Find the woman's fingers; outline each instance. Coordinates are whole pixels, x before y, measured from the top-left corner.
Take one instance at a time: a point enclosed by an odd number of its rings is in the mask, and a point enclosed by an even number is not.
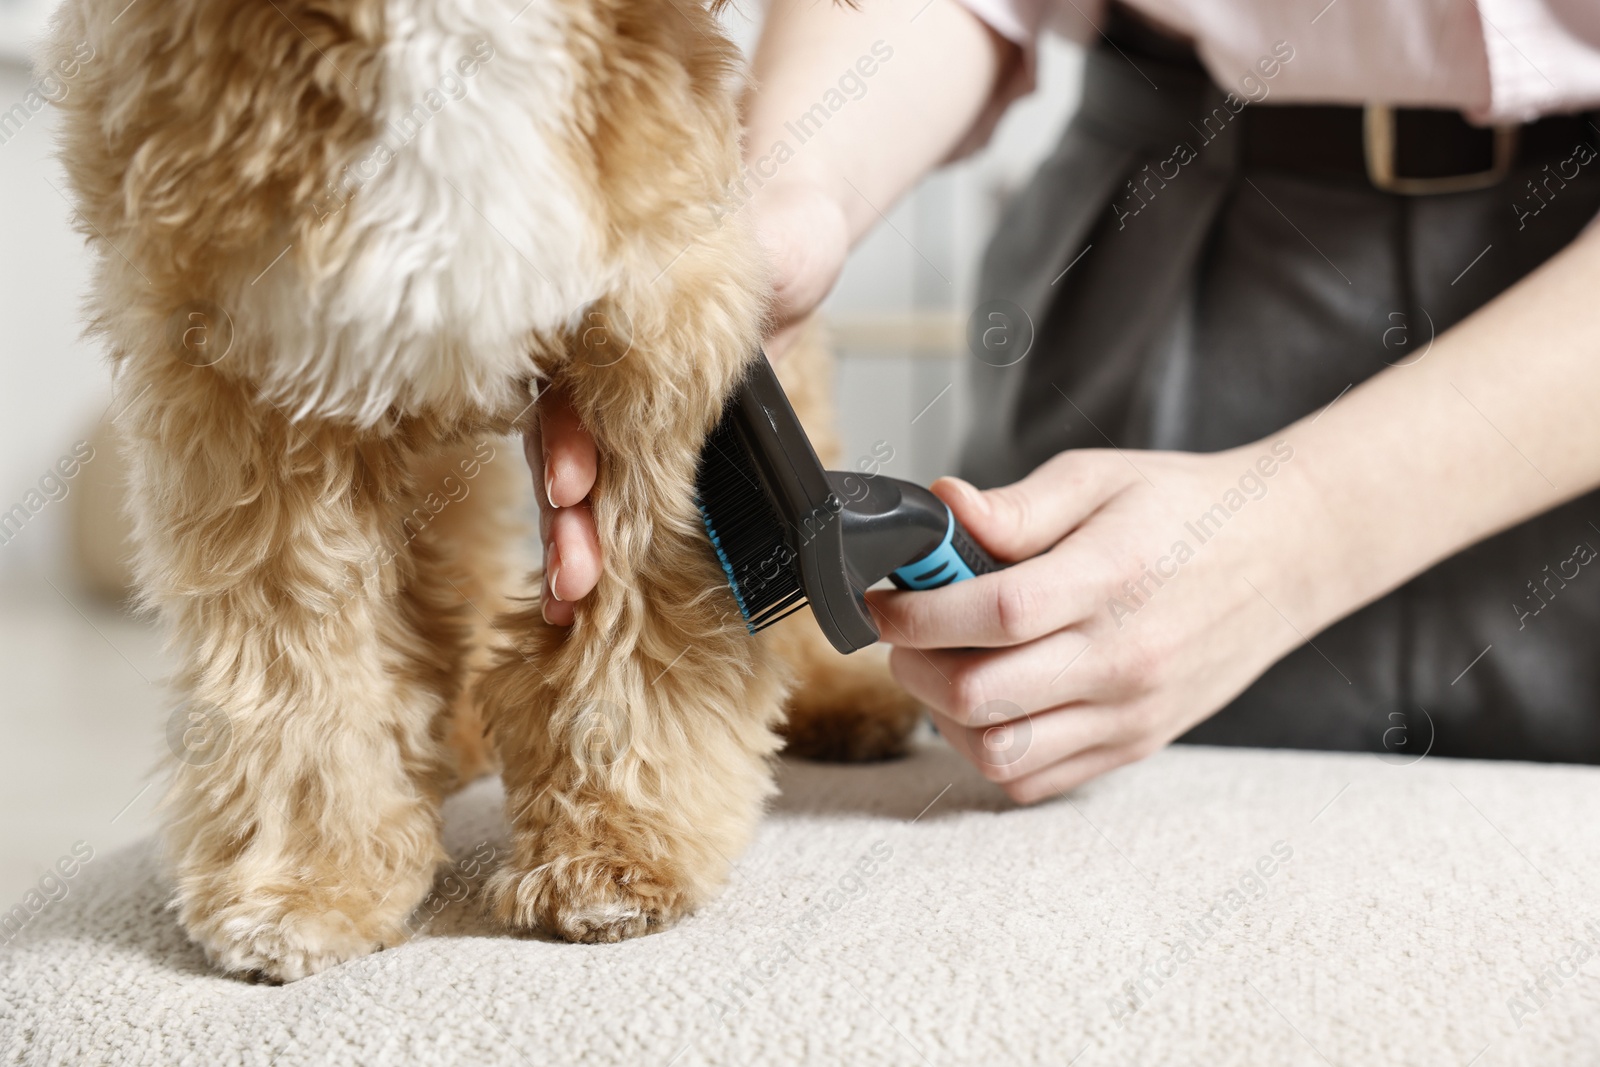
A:
[[[597,533],[591,507],[586,502],[574,506],[547,510],[541,525],[546,527],[545,548],[543,613],[546,621],[556,625],[571,625],[574,616],[573,603],[590,593],[598,581],[600,570]]]
[[[600,572],[597,534],[592,509],[586,502],[577,505],[558,509],[552,517],[550,539],[553,549],[552,558],[546,568],[551,590],[557,600],[568,604],[587,595],[597,584]],[[573,546],[584,546],[585,550],[577,550]]]
[[[559,626],[571,626],[575,620],[575,612],[573,603],[558,601],[552,596],[550,590],[550,573],[546,571],[543,582],[541,602],[542,616],[547,623]]]
[[[542,501],[552,508],[572,507],[587,498],[594,485],[598,464],[598,453],[594,440],[583,427],[561,389],[548,390],[540,400],[538,425],[542,454],[536,478]]]
[[[582,546],[594,538],[592,511],[586,503],[568,508],[553,509],[542,503],[540,509],[540,522],[543,550],[542,613],[545,621],[554,625],[569,626],[575,619],[574,602],[591,589],[598,576],[598,553],[584,550]]]
[[[545,566],[543,613],[546,621],[556,625],[570,625],[574,616],[572,604],[592,591],[600,573],[600,550],[592,511],[586,502],[597,476],[598,452],[593,440],[558,387],[540,396],[536,430],[525,436],[525,453],[533,473],[539,504]]]
[[[914,591],[872,590],[866,597],[885,641],[893,645],[917,648],[990,648],[1012,646],[1037,639],[1087,618],[1099,604],[1101,583],[1093,580],[1102,560],[1067,543],[1049,552],[994,573],[932,590]]]
[[[1018,804],[1028,805],[1063,795],[1085,782],[1149,755],[1152,750],[1142,745],[1113,743],[1084,751],[1023,777],[1002,783],[1002,787],[1009,797]]]
[[[935,649],[895,648],[889,660],[896,679],[916,698],[951,721],[969,726],[981,725],[991,707],[1011,706],[1026,714],[1083,701],[1104,702],[1114,697],[1122,686],[1106,660],[1091,644],[1090,639],[1076,628],[1068,628],[1026,644],[1004,649]]]
[[[1126,484],[1130,473],[1110,452],[1087,450],[1061,453],[1015,483],[982,492],[960,478],[940,478],[931,489],[952,508],[956,516],[986,549],[1001,560],[1014,561],[1034,556],[1058,543]]]
[[[867,600],[878,615],[884,639],[892,644],[920,648],[992,648],[1029,642],[1088,617],[1104,599],[1100,591],[1111,576],[1104,554],[1078,546],[1066,536],[1126,487],[1130,475],[1111,452],[1079,452],[1059,455],[1018,483],[983,493],[956,478],[941,479],[933,488],[980,543],[999,559],[1021,561],[999,572],[931,591],[907,592],[874,591]]]
[[[1126,731],[1117,709],[1087,705],[1075,705],[1009,719],[1005,708],[991,711],[994,721],[975,726],[962,725],[938,715],[935,721],[942,736],[959,751],[987,778],[1002,785],[1020,781],[1086,752],[1125,741]]]

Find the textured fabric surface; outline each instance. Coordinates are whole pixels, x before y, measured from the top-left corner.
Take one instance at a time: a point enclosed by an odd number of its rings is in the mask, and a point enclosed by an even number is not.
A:
[[[721,899],[670,931],[614,946],[578,946],[504,936],[482,922],[473,897],[447,905],[418,940],[285,988],[214,976],[163,907],[169,891],[150,845],[95,859],[0,957],[0,1046],[5,1064],[800,1064],[1325,1064],[1594,1064],[1600,1059],[1600,964],[1593,961],[1600,924],[1592,887],[1600,883],[1600,769],[1426,759],[1408,766],[1371,756],[1178,747],[1035,809],[1016,809],[936,740],[904,762],[872,767],[784,766],[782,794]],[[461,860],[503,844],[498,785],[484,781],[449,803],[449,846]]]

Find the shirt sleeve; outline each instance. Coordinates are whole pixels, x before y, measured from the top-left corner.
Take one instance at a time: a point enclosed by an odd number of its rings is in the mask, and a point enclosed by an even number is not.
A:
[[[956,0],[999,36],[1021,47],[1021,59],[1002,77],[987,105],[965,137],[949,157],[952,161],[971,154],[985,145],[1008,106],[1017,99],[1033,91],[1036,86],[1038,39],[1047,29],[1084,44],[1098,32],[1096,27],[1103,16],[1106,0],[1073,0],[1063,15],[1061,6],[1049,0]]]
[[[1042,28],[1046,6],[1045,0],[957,0],[999,35],[1025,48],[1031,48]]]

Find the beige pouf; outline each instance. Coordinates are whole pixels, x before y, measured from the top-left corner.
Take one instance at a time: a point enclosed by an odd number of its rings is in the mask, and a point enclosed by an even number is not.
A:
[[[935,740],[902,763],[871,767],[785,766],[781,797],[721,900],[668,932],[612,946],[578,946],[505,936],[477,916],[478,864],[459,882],[441,878],[425,935],[406,945],[282,988],[212,975],[165,910],[168,890],[151,846],[94,858],[0,955],[0,1056],[5,1064],[646,1064],[1303,1064],[1600,1064],[1600,906],[1600,769],[1427,760],[1401,768],[1372,757],[1178,747],[1049,804],[1019,811]],[[449,805],[451,854],[466,862],[504,847],[497,784],[483,781]]]

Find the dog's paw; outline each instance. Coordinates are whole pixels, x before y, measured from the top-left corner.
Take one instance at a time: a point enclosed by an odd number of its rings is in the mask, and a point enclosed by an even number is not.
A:
[[[905,755],[909,736],[920,716],[920,708],[912,708],[889,719],[879,715],[865,715],[848,708],[809,711],[802,716],[795,716],[781,732],[786,737],[785,754],[822,762],[868,762],[895,759]]]
[[[491,906],[498,920],[517,928],[542,931],[571,942],[611,943],[656,932],[669,926],[692,908],[691,892],[686,882],[664,867],[610,858],[562,856],[526,870],[508,866],[497,871],[488,883]]]
[[[906,753],[908,740],[924,713],[920,704],[886,680],[851,690],[800,692],[792,700],[787,722],[779,731],[786,738],[785,753],[807,759],[828,762],[868,762],[899,758]]]
[[[786,741],[785,754],[818,761],[837,762],[867,762],[898,758],[906,753],[909,739],[924,714],[922,706],[891,677],[884,648],[864,650],[847,659],[820,644],[820,634],[791,632],[784,635],[801,679],[788,699],[785,724],[778,729]]]
[[[394,928],[378,928],[372,917],[353,916],[341,909],[298,908],[278,902],[253,909],[238,904],[203,919],[185,918],[184,924],[193,940],[202,947],[212,964],[225,972],[260,976],[274,982],[293,982],[405,940],[402,932]]]

